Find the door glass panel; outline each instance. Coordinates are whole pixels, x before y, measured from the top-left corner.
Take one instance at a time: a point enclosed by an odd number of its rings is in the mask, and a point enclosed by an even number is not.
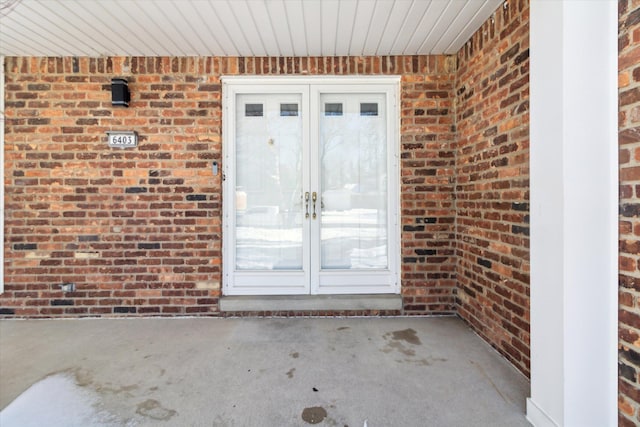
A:
[[[327,116],[342,116],[343,112],[343,108],[342,103],[326,103],[324,107],[324,115]]]
[[[248,117],[262,117],[263,115],[263,105],[261,104],[251,104],[247,103],[246,105],[245,103],[245,115]]]
[[[280,115],[283,116],[297,116],[298,114],[298,104],[281,104],[280,107]]]
[[[297,106],[301,104],[301,94],[263,94],[259,95],[239,94],[236,100],[236,187],[235,202],[236,206],[235,255],[237,270],[302,270],[302,119]]]
[[[377,103],[361,103],[360,106],[360,114],[363,116],[377,116],[378,114],[378,107]]]
[[[322,213],[320,219],[321,269],[386,269],[388,265],[387,216],[387,155],[385,94],[323,94],[320,98],[320,104],[324,111],[320,114],[319,133],[321,204]],[[341,106],[339,114],[335,114],[337,104]]]

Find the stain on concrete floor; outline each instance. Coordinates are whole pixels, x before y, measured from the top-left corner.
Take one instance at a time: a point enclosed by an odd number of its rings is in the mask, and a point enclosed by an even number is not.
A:
[[[323,421],[327,416],[326,410],[322,407],[309,407],[304,409],[301,416],[304,421],[310,424],[317,424]]]
[[[296,369],[295,368],[291,368],[286,374],[290,380],[291,379],[294,377],[294,373]]]
[[[414,346],[418,346],[422,344],[414,329],[408,328],[408,329],[396,331],[388,332],[383,335],[383,338],[387,341],[387,345],[380,350],[384,353],[389,353],[395,350],[405,355],[405,356],[414,357],[416,353],[415,349],[405,345],[405,343]]]
[[[411,328],[402,330],[396,331],[391,332],[392,339],[398,341],[405,341],[408,343],[415,345],[420,345],[422,344],[415,330]]]
[[[174,410],[165,408],[161,403],[154,399],[147,399],[137,405],[136,413],[140,415],[160,421],[165,421],[176,415],[178,413]]]
[[[401,359],[397,359],[396,362],[401,363],[411,363],[420,366],[430,366],[435,362],[446,362],[447,358],[441,358],[430,355],[419,359],[417,358],[416,347],[423,345],[415,330],[411,328],[384,333],[383,338],[388,342],[380,351],[388,354],[395,350],[408,357]]]

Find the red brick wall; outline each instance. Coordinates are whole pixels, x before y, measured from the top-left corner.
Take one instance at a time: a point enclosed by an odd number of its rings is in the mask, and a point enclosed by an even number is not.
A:
[[[640,2],[629,0],[619,0],[619,138],[620,186],[619,297],[619,426],[634,426],[640,424],[640,386],[638,382],[640,371],[640,307],[638,303],[640,295],[640,132]]]
[[[405,314],[450,313],[454,311],[454,215],[452,178],[454,173],[452,92],[455,75],[455,57],[314,58],[6,58],[5,190],[6,194],[5,292],[0,299],[0,314],[7,316],[185,315],[217,315],[221,275],[221,178],[211,174],[211,162],[221,156],[221,75],[248,74],[397,74],[402,76],[402,287]],[[141,138],[138,149],[109,149],[106,143],[106,130],[137,130]],[[133,98],[129,108],[111,107],[110,78],[127,77]],[[62,294],[60,283],[76,283],[76,292]]]
[[[527,0],[507,2],[479,29],[459,52],[456,91],[457,149],[456,153],[457,253],[457,292],[458,312],[473,328],[524,373],[529,374],[529,99],[529,4]]]

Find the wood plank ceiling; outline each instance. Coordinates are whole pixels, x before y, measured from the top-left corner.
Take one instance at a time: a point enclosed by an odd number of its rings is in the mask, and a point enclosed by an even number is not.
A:
[[[9,56],[306,56],[455,54],[470,37],[502,4],[504,0],[100,0],[0,0],[0,55]]]

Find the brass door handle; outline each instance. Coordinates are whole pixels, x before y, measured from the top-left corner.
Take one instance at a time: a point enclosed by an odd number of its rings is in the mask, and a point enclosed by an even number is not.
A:
[[[315,220],[317,216],[316,211],[316,210],[317,193],[313,192],[312,195],[313,207],[313,211],[312,218]]]
[[[305,200],[305,208],[306,212],[305,215],[305,219],[308,219],[309,217],[309,192],[305,192],[305,196],[304,194]]]

